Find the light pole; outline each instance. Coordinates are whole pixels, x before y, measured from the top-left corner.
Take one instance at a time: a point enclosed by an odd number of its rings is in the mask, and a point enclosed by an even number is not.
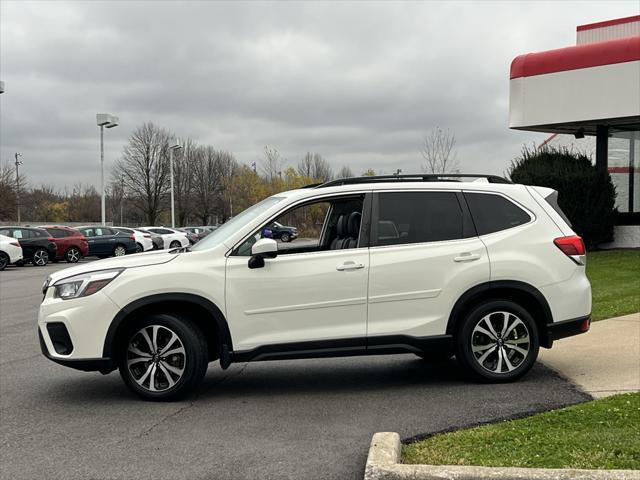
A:
[[[19,166],[23,164],[23,162],[19,160],[19,157],[22,157],[22,155],[16,152],[14,156],[15,158],[16,183],[16,196],[17,218],[17,222],[20,223],[20,198],[19,193],[20,195],[19,188]]]
[[[175,228],[174,191],[174,171],[173,166],[174,152],[182,148],[180,144],[176,141],[174,144],[169,146],[170,152],[170,184],[171,206],[171,222],[172,228]]]
[[[101,172],[101,216],[102,226],[106,226],[105,201],[104,169],[104,142],[103,137],[104,127],[111,128],[118,126],[119,118],[111,114],[96,114],[97,125],[100,127],[100,150]]]
[[[120,208],[120,225],[123,225],[123,211],[124,191],[124,175],[121,175],[120,178],[121,184],[121,188],[120,195],[121,193]]]

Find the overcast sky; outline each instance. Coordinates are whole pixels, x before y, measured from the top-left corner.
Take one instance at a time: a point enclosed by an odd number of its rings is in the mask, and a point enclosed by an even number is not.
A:
[[[0,98],[0,157],[3,163],[13,160],[14,151],[23,154],[23,169],[32,185],[43,183],[60,188],[80,182],[99,185],[99,130],[95,123],[95,113],[106,112],[120,116],[120,127],[105,132],[105,165],[112,166],[132,130],[148,120],[184,136],[231,151],[239,161],[249,164],[261,158],[264,145],[274,146],[294,166],[307,150],[320,153],[337,169],[347,164],[358,174],[368,168],[389,173],[400,167],[405,173],[421,170],[420,144],[425,133],[436,126],[455,132],[461,171],[502,173],[524,143],[541,142],[546,135],[508,130],[508,78],[511,59],[520,54],[575,44],[575,25],[640,13],[637,1],[463,2],[313,2],[111,1],[0,1],[0,77],[7,91]]]

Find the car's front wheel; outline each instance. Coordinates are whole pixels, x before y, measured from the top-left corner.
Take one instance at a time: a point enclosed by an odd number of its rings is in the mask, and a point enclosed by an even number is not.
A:
[[[140,253],[144,251],[144,250],[143,246],[139,243],[136,243],[136,253]]]
[[[176,240],[175,240],[170,243],[170,248],[173,249],[178,248],[182,246],[180,242]]]
[[[199,385],[206,372],[208,361],[207,343],[197,326],[187,318],[172,314],[150,314],[127,331],[120,348],[118,363],[121,376],[131,390],[145,399],[161,401],[175,400],[187,394]]]
[[[282,233],[281,237],[281,241],[286,243],[290,241],[291,239],[290,235],[287,233]]]
[[[519,305],[513,302],[504,300],[495,300],[479,305],[466,316],[456,338],[456,356],[475,377],[488,382],[506,382],[518,379],[529,371],[537,358],[539,347],[537,327],[531,315]]]
[[[114,248],[113,252],[113,256],[117,257],[126,255],[126,250],[124,246],[122,245],[118,245]]]

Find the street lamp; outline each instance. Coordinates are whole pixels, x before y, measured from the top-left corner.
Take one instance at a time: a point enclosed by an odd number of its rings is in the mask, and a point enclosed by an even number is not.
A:
[[[16,183],[16,196],[17,218],[17,222],[20,223],[20,200],[19,193],[20,195],[19,188],[19,166],[24,163],[18,158],[23,156],[16,152],[14,156],[15,158]]]
[[[171,222],[172,228],[175,228],[174,191],[174,170],[173,166],[174,152],[181,149],[182,147],[177,141],[169,147],[170,151],[170,184],[171,206]]]
[[[101,166],[101,216],[102,226],[106,226],[105,203],[105,196],[104,173],[104,150],[103,131],[104,127],[111,128],[118,126],[119,117],[104,113],[96,115],[97,124],[100,128],[100,144]]]

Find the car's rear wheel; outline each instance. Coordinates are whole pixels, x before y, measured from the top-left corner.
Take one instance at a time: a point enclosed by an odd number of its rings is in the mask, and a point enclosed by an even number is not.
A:
[[[529,371],[537,358],[539,347],[537,327],[531,315],[519,305],[513,302],[504,300],[495,300],[479,305],[466,316],[456,338],[456,356],[469,371],[478,379],[491,382],[506,382],[518,379]]]
[[[9,264],[9,256],[4,252],[0,252],[0,271],[4,270]]]
[[[120,349],[118,363],[121,376],[131,390],[145,399],[162,401],[175,400],[187,394],[199,385],[206,372],[208,361],[207,344],[199,329],[187,318],[172,314],[150,314],[127,331]]]
[[[49,256],[48,252],[44,249],[39,249],[34,252],[32,259],[32,263],[37,266],[46,266],[49,260]]]
[[[178,248],[182,246],[180,242],[176,240],[175,240],[170,243],[170,247],[171,249]]]
[[[126,255],[126,250],[124,246],[122,245],[118,245],[114,248],[113,253],[113,254],[115,257],[122,256]]]
[[[144,251],[144,250],[143,246],[139,243],[136,243],[136,253],[140,253]]]
[[[69,263],[77,263],[81,257],[81,252],[75,247],[71,247],[66,251],[65,256],[65,260]]]
[[[290,241],[291,239],[289,234],[287,233],[283,233],[281,236],[281,241],[286,243]]]

